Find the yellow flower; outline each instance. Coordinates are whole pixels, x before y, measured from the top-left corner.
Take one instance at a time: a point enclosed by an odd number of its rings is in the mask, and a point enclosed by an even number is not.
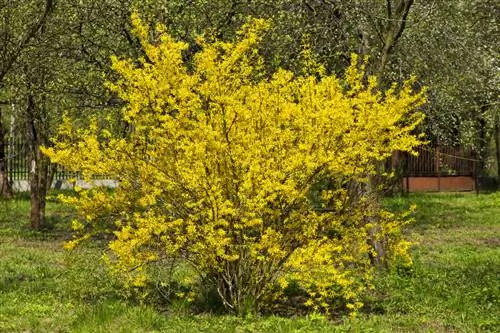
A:
[[[365,60],[358,67],[358,58],[355,54],[344,78],[329,75],[308,50],[303,51],[305,74],[299,76],[281,68],[268,76],[257,46],[269,24],[263,20],[250,20],[241,28],[234,42],[210,41],[199,36],[200,50],[188,66],[182,56],[188,45],[171,37],[161,26],[161,39],[153,44],[147,27],[134,12],[132,22],[146,57],[140,60],[112,58],[113,67],[120,79],[108,85],[125,103],[120,116],[132,128],[126,136],[99,125],[94,118],[87,129],[76,128],[66,116],[59,130],[62,138],[44,151],[51,159],[69,170],[81,173],[87,182],[92,182],[94,175],[105,174],[119,181],[119,187],[113,191],[97,187],[87,190],[75,186],[77,197],[63,196],[63,201],[75,206],[81,218],[86,218],[89,228],[78,222],[73,222],[73,230],[83,238],[98,232],[111,233],[109,263],[115,271],[128,277],[131,286],[142,287],[146,282],[146,270],[137,269],[164,257],[186,259],[206,274],[217,272],[221,277],[244,273],[249,281],[268,281],[255,285],[264,288],[256,293],[269,291],[277,281],[283,290],[294,280],[311,296],[307,304],[317,308],[329,307],[331,297],[344,297],[351,312],[362,307],[358,297],[369,286],[373,271],[369,258],[375,252],[369,241],[385,241],[391,258],[398,256],[410,263],[408,253],[409,243],[402,240],[399,230],[405,221],[370,204],[369,198],[362,196],[357,202],[348,197],[347,181],[366,182],[378,164],[392,154],[393,150],[411,151],[422,142],[414,133],[423,116],[414,110],[425,101],[422,93],[412,93],[412,79],[400,89],[394,86],[386,92],[376,88],[376,78],[365,79]],[[326,180],[332,184],[327,190],[316,188]],[[64,247],[73,248],[78,241],[69,241]],[[366,214],[377,217],[368,225]]]

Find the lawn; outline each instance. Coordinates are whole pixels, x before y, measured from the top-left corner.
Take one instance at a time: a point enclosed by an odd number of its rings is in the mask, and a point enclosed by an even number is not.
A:
[[[386,204],[393,210],[401,210],[416,202],[415,222],[406,229],[407,236],[417,243],[412,250],[415,264],[412,271],[384,272],[377,277],[377,291],[367,296],[366,309],[355,318],[339,318],[329,321],[318,315],[295,318],[268,316],[240,318],[229,316],[192,314],[181,304],[158,307],[136,299],[125,298],[114,280],[108,276],[100,261],[99,247],[82,247],[70,253],[63,250],[62,243],[69,238],[70,209],[54,202],[48,203],[49,228],[40,233],[29,230],[29,202],[24,198],[0,203],[0,332],[253,332],[482,332],[500,332],[500,194],[429,194],[387,199]]]

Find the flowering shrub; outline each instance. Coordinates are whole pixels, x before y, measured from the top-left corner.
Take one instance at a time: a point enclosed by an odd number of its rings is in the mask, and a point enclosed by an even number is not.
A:
[[[328,308],[332,299],[343,299],[346,307],[354,311],[362,305],[358,297],[369,284],[373,269],[369,258],[375,253],[370,236],[385,245],[388,258],[398,257],[408,262],[407,246],[398,231],[405,220],[371,206],[368,199],[350,200],[346,186],[350,180],[363,184],[379,162],[389,157],[394,150],[410,151],[422,142],[412,133],[423,117],[415,110],[423,101],[423,94],[412,92],[412,81],[384,92],[377,89],[375,77],[365,78],[364,70],[354,55],[343,80],[330,75],[312,61],[307,62],[302,77],[281,69],[268,76],[256,48],[268,23],[258,19],[252,20],[241,28],[234,43],[199,38],[200,50],[188,65],[182,57],[187,44],[174,39],[158,26],[159,41],[149,42],[150,33],[137,16],[133,15],[135,31],[146,55],[137,61],[113,58],[113,68],[122,78],[108,86],[126,103],[121,115],[131,131],[119,137],[95,121],[87,129],[77,129],[65,118],[54,147],[44,151],[52,160],[70,170],[79,171],[90,183],[94,174],[106,174],[120,181],[115,192],[98,187],[80,191],[78,197],[62,197],[77,208],[81,218],[74,221],[75,239],[66,245],[69,249],[82,240],[102,232],[110,234],[108,263],[118,272],[123,273],[130,285],[141,286],[147,281],[147,265],[167,257],[192,264],[217,291],[225,306],[237,312],[254,310],[278,297],[292,280],[310,295],[309,305]],[[324,179],[331,179],[336,185],[324,189],[312,200],[313,187]],[[366,219],[367,214],[377,215],[378,219]]]

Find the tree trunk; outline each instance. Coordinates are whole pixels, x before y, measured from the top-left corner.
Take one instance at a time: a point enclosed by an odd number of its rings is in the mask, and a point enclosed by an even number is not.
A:
[[[495,116],[494,123],[495,121],[494,132],[494,136],[496,152],[497,172],[497,185],[500,190],[500,114],[498,111]]]
[[[31,214],[31,225],[33,229],[39,229],[43,227],[45,223],[45,215],[46,197],[48,186],[48,164],[45,160],[46,158],[41,154],[38,143],[31,154],[30,175],[29,179],[30,183],[30,192]]]
[[[398,0],[394,4],[392,0],[386,0],[386,14],[387,18],[383,35],[383,43],[378,64],[378,68],[376,73],[379,85],[384,82],[384,78],[385,70],[391,54],[395,46],[402,35],[406,27],[406,22],[411,8],[415,0]]]
[[[41,132],[37,126],[35,100],[32,94],[28,95],[27,117],[28,125],[27,123],[29,146],[29,154],[30,170],[29,174],[30,192],[31,214],[31,225],[33,229],[41,229],[45,223],[45,216],[46,196],[49,185],[49,168],[50,164],[47,158],[41,153],[40,146],[46,143]]]
[[[487,122],[485,118],[486,111],[485,107],[481,107],[481,113],[477,119],[478,129],[478,137],[479,163],[479,169],[478,171],[480,176],[484,176],[486,169],[486,162],[488,155],[488,135]]]
[[[0,197],[5,198],[10,198],[12,195],[12,189],[11,185],[9,181],[7,163],[7,159],[8,157],[6,153],[7,144],[5,136],[5,133],[2,120],[2,111],[0,107]]]

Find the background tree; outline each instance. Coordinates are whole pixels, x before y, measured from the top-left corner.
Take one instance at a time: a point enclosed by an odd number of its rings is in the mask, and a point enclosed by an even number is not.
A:
[[[6,76],[12,71],[17,60],[23,53],[31,40],[43,26],[53,8],[54,4],[52,0],[23,2],[12,0],[2,0],[0,8],[0,42],[2,46],[0,54],[0,161],[0,196],[11,196],[12,190],[6,172],[6,164],[7,158],[5,154],[6,143],[5,138],[6,133],[3,116],[2,107],[8,103],[6,97],[9,93],[5,91],[7,82]]]
[[[402,38],[395,61],[391,65],[392,78],[413,71],[419,78],[420,83],[429,87],[429,102],[425,111],[427,115],[425,127],[430,139],[443,144],[468,146],[478,152],[481,162],[481,169],[487,168],[491,139],[494,134],[496,116],[498,112],[499,76],[498,52],[499,48],[498,35],[498,16],[500,9],[496,1],[437,1],[435,2],[419,2],[415,4],[415,11],[410,14],[410,20],[414,22]]]
[[[86,123],[92,113],[104,118],[110,113],[116,116],[120,100],[105,90],[103,72],[109,79],[115,75],[110,69],[110,54],[137,56],[143,55],[138,41],[131,32],[129,18],[132,7],[136,7],[151,27],[158,22],[164,23],[174,36],[187,41],[190,45],[184,53],[185,59],[191,61],[199,48],[194,41],[199,34],[225,39],[234,38],[234,31],[250,15],[271,20],[272,26],[260,46],[269,73],[279,66],[299,73],[305,55],[303,46],[307,45],[329,72],[340,74],[347,68],[352,51],[370,56],[366,72],[378,74],[381,87],[392,81],[400,82],[414,72],[419,77],[418,86],[428,86],[430,99],[426,107],[427,119],[425,129],[430,139],[445,144],[467,144],[479,151],[484,167],[489,166],[488,151],[492,138],[497,138],[498,90],[498,41],[494,38],[498,33],[498,6],[495,1],[418,1],[402,0],[370,1],[366,0],[348,1],[299,0],[260,1],[219,0],[215,1],[119,1],[115,0],[78,2],[26,1],[2,0],[0,31],[2,47],[0,73],[1,125],[0,156],[5,154],[5,133],[28,133],[28,95],[36,93],[33,100],[38,110],[41,104],[48,105],[42,116],[30,119],[45,128],[49,138],[63,110],[70,112],[76,121]],[[0,178],[4,194],[9,193],[4,156],[0,161]],[[127,124],[117,121],[116,130],[126,132]]]
[[[104,84],[104,76],[110,71],[110,58],[112,54],[137,54],[139,48],[136,40],[130,39],[130,22],[129,18],[131,3],[124,6],[123,1],[93,1],[76,4],[69,1],[45,2],[45,8],[40,1],[25,2],[17,1],[8,1],[1,13],[6,27],[3,41],[7,46],[3,51],[2,72],[2,90],[4,113],[1,133],[23,138],[29,149],[28,162],[30,169],[29,175],[32,211],[31,216],[32,227],[41,228],[44,223],[45,194],[51,185],[54,167],[40,152],[39,147],[43,145],[50,145],[49,138],[55,134],[54,130],[60,121],[63,112],[70,113],[75,120],[85,123],[91,115],[97,114],[104,119],[116,109],[117,99],[109,94]],[[30,26],[24,20],[42,15],[17,42],[15,33],[19,30],[21,34],[24,25]],[[5,170],[5,158],[0,158],[0,169]],[[8,185],[7,174],[3,172],[2,184]],[[5,147],[5,139],[0,144],[1,149]],[[6,116],[10,117],[10,123],[6,123]],[[8,186],[1,186],[7,190]]]

